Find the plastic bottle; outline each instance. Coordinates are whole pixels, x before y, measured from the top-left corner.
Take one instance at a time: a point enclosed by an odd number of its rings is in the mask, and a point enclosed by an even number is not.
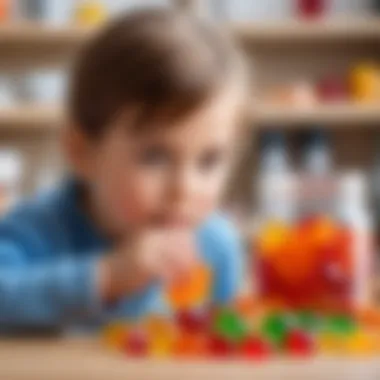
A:
[[[368,205],[367,180],[363,173],[356,171],[342,176],[341,184],[340,217],[346,224],[350,228],[352,236],[352,251],[354,267],[352,294],[354,303],[357,307],[362,307],[369,306],[371,299],[371,267],[373,252],[373,221]]]
[[[18,153],[12,150],[6,149],[0,149],[0,216],[11,206],[17,201],[20,191],[20,182],[21,178],[22,168],[21,158]]]
[[[286,221],[291,221],[294,215],[294,179],[289,160],[289,152],[284,135],[278,132],[267,132],[262,136],[261,145],[261,150],[259,168],[258,189],[259,211],[260,217],[266,220],[271,219],[280,219]]]
[[[298,189],[298,212],[300,217],[304,217],[312,214],[335,213],[337,193],[337,181],[333,171],[333,163],[331,150],[329,140],[327,134],[320,129],[316,129],[305,135],[302,153],[301,168]]]

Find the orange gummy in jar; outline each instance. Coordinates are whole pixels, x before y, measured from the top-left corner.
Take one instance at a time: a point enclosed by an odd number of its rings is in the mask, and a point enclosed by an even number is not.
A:
[[[184,309],[196,306],[205,301],[210,291],[212,278],[211,269],[204,263],[197,263],[194,267],[188,274],[180,280],[170,285],[167,291],[167,296],[170,303],[175,309]]]

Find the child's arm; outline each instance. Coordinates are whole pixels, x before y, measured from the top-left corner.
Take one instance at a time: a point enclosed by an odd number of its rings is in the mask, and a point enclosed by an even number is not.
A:
[[[106,255],[98,255],[93,252],[71,252],[64,249],[66,236],[60,223],[54,225],[52,218],[44,218],[39,214],[30,216],[27,211],[9,217],[0,223],[0,326],[55,326],[72,321],[84,320],[87,316],[97,316],[108,303],[126,296],[135,294],[148,287],[156,279],[170,278],[174,274],[181,273],[181,269],[189,266],[193,255],[190,250],[185,254],[184,247],[189,245],[182,233],[173,231],[169,233],[148,233]]]
[[[41,231],[38,219],[34,221],[21,217],[10,217],[0,223],[0,326],[54,326],[67,320],[84,317],[96,313],[100,306],[96,292],[97,286],[97,258],[80,257],[71,256],[53,257],[50,252],[51,246],[51,240],[48,235],[54,233],[54,228],[50,231]]]
[[[201,249],[205,256],[206,260],[210,262],[214,270],[214,277],[213,298],[214,302],[223,304],[232,301],[238,294],[243,284],[245,271],[244,264],[245,260],[244,249],[239,233],[232,223],[227,219],[219,215],[210,219],[201,231],[200,239]]]

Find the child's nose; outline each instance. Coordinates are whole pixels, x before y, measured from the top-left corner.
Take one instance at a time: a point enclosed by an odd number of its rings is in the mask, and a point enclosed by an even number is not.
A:
[[[178,203],[187,203],[192,200],[199,190],[199,180],[196,174],[193,169],[184,170],[179,172],[175,174],[171,180],[171,192],[172,200]]]

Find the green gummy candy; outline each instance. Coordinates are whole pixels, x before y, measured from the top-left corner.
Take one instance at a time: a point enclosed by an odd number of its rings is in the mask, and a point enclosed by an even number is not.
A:
[[[349,316],[343,315],[336,315],[327,319],[327,324],[326,328],[328,332],[334,333],[337,334],[348,335],[356,331],[357,327],[356,321],[353,318]]]
[[[315,313],[311,311],[307,310],[303,310],[299,312],[295,315],[296,326],[299,328],[303,329],[307,331],[315,331],[319,329],[321,325],[321,318]]]
[[[214,331],[218,334],[224,337],[233,341],[240,341],[245,338],[248,334],[248,328],[241,317],[233,311],[229,310],[223,310],[216,318],[214,324]]]
[[[279,314],[276,313],[269,315],[263,320],[262,331],[265,336],[276,345],[282,345],[285,339],[287,333],[290,327],[290,319],[288,315],[284,314]]]

